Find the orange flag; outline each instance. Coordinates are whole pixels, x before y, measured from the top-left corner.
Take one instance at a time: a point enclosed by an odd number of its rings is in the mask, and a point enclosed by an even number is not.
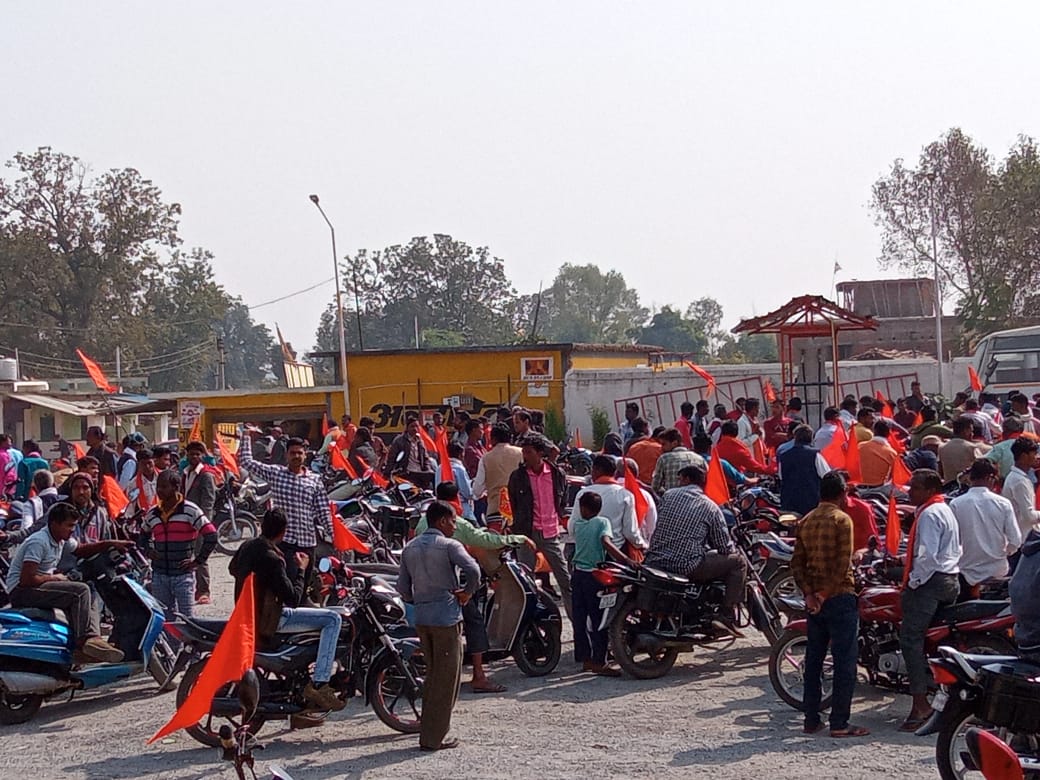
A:
[[[439,462],[441,482],[454,482],[454,473],[448,452],[447,433],[443,430],[438,432],[436,443],[436,449]]]
[[[901,437],[894,431],[891,430],[887,438],[890,444],[900,456],[905,453],[906,447]]]
[[[357,479],[358,475],[349,461],[337,447],[334,446],[329,448],[330,458],[330,463],[334,469],[345,471],[351,479]]]
[[[730,499],[729,489],[722,464],[722,459],[715,448],[713,448],[708,466],[706,483],[704,491],[706,496],[719,505],[728,503]]]
[[[329,432],[330,428],[329,423],[328,416],[327,412],[323,412],[321,428],[321,432],[323,437],[327,436]]]
[[[190,431],[188,441],[190,442],[197,441],[201,442],[202,440],[200,425],[201,418],[196,418]]]
[[[201,673],[186,700],[176,711],[170,721],[148,740],[150,744],[176,731],[194,725],[209,712],[214,696],[220,688],[229,682],[240,680],[245,672],[252,666],[255,652],[255,596],[253,586],[254,575],[250,574],[246,579],[239,598],[230,617]]]
[[[850,432],[847,443],[846,449],[845,468],[849,475],[850,481],[854,484],[862,482],[862,474],[860,462],[859,444],[855,435]]]
[[[883,416],[889,419],[893,419],[894,417],[893,409],[885,397],[879,389],[875,393],[875,398],[883,404],[882,413]]]
[[[118,391],[117,387],[110,384],[108,380],[97,363],[85,355],[80,349],[76,349],[76,353],[84,365],[89,375],[99,390],[108,393],[114,393]]]
[[[839,420],[833,437],[830,443],[822,449],[821,453],[824,458],[833,469],[840,469],[845,468],[846,455],[845,450],[845,445],[848,439],[843,423]]]
[[[583,449],[583,445],[580,432],[580,428],[575,429],[574,446],[579,449]]]
[[[766,379],[764,386],[764,394],[766,402],[771,404],[777,400],[776,392],[771,379]]]
[[[123,510],[130,502],[114,477],[105,474],[102,479],[99,489],[99,495],[105,503],[110,518],[114,519],[120,515]]]
[[[339,515],[333,502],[330,502],[330,511],[332,516],[333,534],[333,546],[338,551],[355,551],[365,555],[371,554],[371,547],[361,540],[348,528]]]
[[[890,494],[889,501],[886,528],[886,548],[889,554],[893,556],[898,555],[902,532],[894,492]]]
[[[913,422],[912,427],[915,428],[923,424],[924,421],[922,413],[918,411]]]
[[[912,474],[906,465],[902,457],[898,457],[893,463],[891,479],[894,486],[902,487],[910,483]]]
[[[419,432],[420,439],[428,453],[437,453],[437,445],[433,438],[432,439],[422,425],[420,423]]]
[[[384,488],[388,486],[389,482],[378,470],[372,469],[365,459],[358,455],[355,456],[367,474],[370,470],[373,482],[378,486]]]
[[[690,361],[684,361],[684,363],[688,368],[707,382],[706,396],[710,396],[714,394],[716,387],[714,376],[704,369]]]
[[[217,435],[215,442],[222,461],[226,469],[237,477],[241,478],[241,473],[238,465],[236,456],[232,454],[225,444],[222,436]]]
[[[82,446],[77,443],[72,443],[72,447],[77,460],[87,456]]]
[[[977,392],[981,392],[983,389],[983,385],[978,374],[975,369],[975,368],[969,365],[968,368],[968,372],[972,391]]]
[[[642,525],[649,507],[648,503],[637,478],[630,464],[626,462],[625,466],[624,487],[633,495],[635,506],[635,511],[638,523]]]

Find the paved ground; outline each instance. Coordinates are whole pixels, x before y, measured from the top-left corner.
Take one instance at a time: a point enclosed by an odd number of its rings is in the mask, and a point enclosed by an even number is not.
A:
[[[258,754],[258,770],[273,762],[283,765],[296,780],[335,778],[541,778],[709,777],[718,778],[862,778],[895,775],[907,778],[935,778],[934,739],[897,734],[894,729],[908,707],[909,700],[861,687],[854,708],[854,721],[870,728],[874,735],[862,741],[802,736],[800,717],[777,699],[768,682],[765,643],[756,636],[724,648],[705,649],[684,657],[667,677],[654,681],[598,678],[582,674],[566,654],[555,674],[541,679],[527,679],[508,661],[493,666],[494,676],[510,688],[504,695],[463,694],[456,712],[455,731],[463,743],[460,749],[433,754],[417,752],[417,738],[392,733],[357,699],[317,729],[289,732],[280,723],[268,724],[260,734],[268,749]],[[27,725],[2,729],[3,777],[40,779],[165,778],[185,780],[234,777],[233,771],[218,761],[217,751],[200,746],[183,732],[148,748],[143,742],[173,714],[173,694],[155,695],[150,678],[126,687],[78,696],[71,702],[52,701]],[[231,608],[227,578],[215,576],[219,589],[207,615],[227,615]],[[227,558],[216,561],[215,574],[223,574]]]

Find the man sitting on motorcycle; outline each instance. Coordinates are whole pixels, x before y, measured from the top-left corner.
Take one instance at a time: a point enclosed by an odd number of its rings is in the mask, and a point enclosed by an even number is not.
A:
[[[19,546],[13,558],[5,585],[14,608],[61,609],[69,622],[74,648],[73,662],[77,664],[100,662],[116,663],[123,659],[123,652],[102,639],[92,624],[91,607],[91,590],[86,583],[70,581],[65,575],[56,573],[57,566],[65,554],[86,558],[109,549],[127,549],[132,542],[109,540],[92,543],[78,543],[74,536],[78,518],[76,510],[67,502],[59,502],[51,508],[46,529],[32,535]]]
[[[229,570],[235,580],[235,597],[236,601],[249,574],[254,574],[257,643],[262,647],[273,647],[274,634],[321,630],[312,680],[303,691],[304,698],[319,710],[341,710],[346,705],[329,684],[335,661],[335,653],[341,627],[341,616],[333,610],[316,608],[297,608],[305,589],[305,575],[309,562],[307,553],[297,551],[293,579],[287,573],[285,557],[279,547],[288,526],[287,516],[280,508],[266,511],[261,523],[261,536],[242,545],[230,561]]]
[[[678,472],[680,486],[666,491],[658,508],[657,525],[644,561],[645,566],[684,576],[698,583],[719,579],[724,581],[725,589],[721,614],[715,621],[716,627],[736,637],[743,637],[735,624],[735,610],[745,594],[746,560],[732,550],[725,519],[721,509],[702,492],[706,481],[706,469],[698,465],[689,465]]]

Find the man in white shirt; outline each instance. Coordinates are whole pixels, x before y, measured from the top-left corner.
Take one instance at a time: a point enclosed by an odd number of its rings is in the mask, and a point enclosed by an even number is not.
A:
[[[737,420],[738,426],[738,438],[746,444],[753,454],[755,444],[761,437],[761,429],[757,417],[759,409],[759,403],[757,399],[746,399],[744,407],[744,411]]]
[[[642,522],[639,527],[642,536],[648,545],[656,527],[657,521],[657,510],[656,501],[650,491],[640,482],[640,490],[647,505],[647,510]],[[624,458],[618,461],[616,475],[618,479],[624,480],[626,464],[638,481],[640,476],[638,463],[632,458]]]
[[[903,617],[900,627],[900,644],[909,680],[909,689],[913,702],[910,713],[898,730],[906,732],[916,731],[932,713],[927,697],[928,685],[931,679],[924,650],[925,634],[936,613],[943,607],[953,604],[959,595],[959,561],[962,553],[957,519],[942,497],[943,480],[937,472],[927,469],[919,469],[913,473],[909,488],[910,500],[917,508],[908,546],[901,602]]]
[[[811,445],[818,450],[823,450],[831,443],[837,430],[841,417],[839,410],[835,407],[828,407],[823,410],[824,422],[816,432]]]
[[[599,514],[610,521],[613,542],[619,550],[627,543],[632,547],[645,550],[648,546],[640,530],[635,512],[634,499],[631,493],[615,480],[616,464],[611,456],[601,454],[594,457],[591,470],[592,484],[582,489],[575,498],[570,520],[574,521],[581,516],[578,500],[584,492],[594,492],[600,496],[602,504]]]
[[[977,585],[987,579],[1006,575],[1009,569],[1007,557],[1015,552],[1022,543],[1022,537],[1011,502],[1006,498],[993,492],[992,488],[996,484],[998,473],[997,466],[987,459],[977,459],[969,469],[970,489],[950,502],[950,507],[956,517],[963,553],[959,562],[962,592],[967,587],[969,596],[977,597]]]
[[[522,449],[511,444],[512,435],[509,429],[503,425],[495,425],[491,431],[492,448],[483,455],[479,463],[476,475],[472,483],[472,495],[477,498],[487,495],[487,515],[499,515],[501,491],[507,487],[510,476],[522,460]]]
[[[1014,440],[1010,450],[1014,463],[1004,482],[1002,494],[1010,500],[1023,538],[1040,523],[1040,512],[1036,508],[1036,481],[1033,470],[1036,465],[1038,446],[1036,441],[1021,437]]]

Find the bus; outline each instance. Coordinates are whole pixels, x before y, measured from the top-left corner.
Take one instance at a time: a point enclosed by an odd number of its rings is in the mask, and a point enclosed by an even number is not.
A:
[[[985,392],[1003,395],[1012,390],[1017,390],[1029,396],[1040,391],[1040,326],[1035,326],[994,332],[984,337],[975,348],[974,366],[980,378]]]

